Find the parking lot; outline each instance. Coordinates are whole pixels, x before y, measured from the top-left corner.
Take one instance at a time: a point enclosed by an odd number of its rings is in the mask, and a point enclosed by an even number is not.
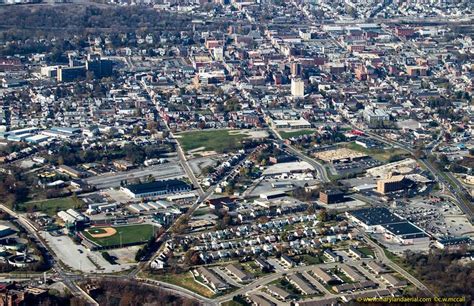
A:
[[[175,162],[171,162],[169,163],[163,164],[126,171],[114,173],[108,173],[103,175],[95,176],[86,179],[87,183],[95,186],[99,189],[102,189],[120,187],[122,182],[134,183],[137,179],[146,180],[149,176],[153,176],[157,180],[164,180],[184,177],[185,173],[179,164]]]
[[[67,235],[55,236],[52,235],[48,232],[40,232],[40,235],[46,240],[53,251],[59,258],[61,262],[73,270],[80,271],[86,273],[112,273],[128,269],[132,266],[129,264],[121,264],[113,265],[111,264],[103,258],[100,252],[96,252],[90,251],[82,245],[76,245]]]
[[[349,162],[345,163],[333,164],[332,166],[337,175],[342,175],[354,173],[360,173],[366,170],[367,169],[375,167],[382,165],[380,161],[373,159],[369,157],[362,160]]]
[[[394,212],[405,217],[412,222],[426,231],[430,234],[436,237],[453,236],[462,236],[467,234],[472,236],[474,233],[474,228],[467,219],[454,204],[447,201],[434,202],[433,200],[429,200],[424,197],[418,197],[407,202],[400,204],[394,209]]]

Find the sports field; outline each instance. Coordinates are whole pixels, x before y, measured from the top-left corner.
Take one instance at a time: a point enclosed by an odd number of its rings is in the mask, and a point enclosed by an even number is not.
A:
[[[110,246],[116,246],[140,243],[142,242],[144,243],[148,241],[154,234],[154,226],[149,224],[140,224],[136,225],[117,226],[109,227],[94,227],[86,230],[82,232],[85,237],[101,246],[105,247]]]
[[[239,133],[235,130],[206,130],[204,131],[193,131],[180,133],[176,135],[178,140],[185,151],[200,149],[200,151],[214,151],[218,153],[226,152],[242,148],[242,141],[249,136],[242,133]]]

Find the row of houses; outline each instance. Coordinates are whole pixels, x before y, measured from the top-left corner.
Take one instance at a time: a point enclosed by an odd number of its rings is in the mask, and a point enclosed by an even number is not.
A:
[[[231,286],[216,273],[212,270],[205,267],[200,267],[193,271],[195,275],[201,277],[206,283],[215,292],[224,291],[230,288]]]

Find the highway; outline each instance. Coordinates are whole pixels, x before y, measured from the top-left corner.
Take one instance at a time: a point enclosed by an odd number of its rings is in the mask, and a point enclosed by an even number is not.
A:
[[[457,205],[468,217],[471,223],[474,217],[474,208],[470,200],[466,198],[462,184],[457,181],[450,173],[441,173],[441,171],[437,169],[425,158],[416,158],[415,155],[415,150],[411,149],[407,145],[400,143],[396,141],[390,140],[366,130],[362,131],[367,134],[367,135],[379,141],[390,145],[399,147],[409,153],[420,162],[425,168],[429,170],[436,180],[449,187],[446,191],[453,195],[456,200]],[[360,129],[358,126],[354,128]],[[430,152],[425,152],[423,153],[427,154]],[[449,180],[445,178],[448,176]]]

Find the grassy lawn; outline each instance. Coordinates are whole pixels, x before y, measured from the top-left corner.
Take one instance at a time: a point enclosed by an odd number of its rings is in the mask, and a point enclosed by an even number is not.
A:
[[[303,254],[305,255],[301,255],[299,259],[300,259],[305,263],[308,265],[314,265],[322,263],[322,262],[320,258],[316,256],[312,256],[308,254]]]
[[[169,273],[165,275],[150,275],[147,277],[154,279],[177,285],[190,290],[205,297],[210,298],[214,296],[213,292],[204,286],[203,286],[195,281],[191,273],[191,272],[181,274],[173,274]]]
[[[241,265],[243,269],[257,278],[269,274],[264,272],[263,272],[254,261],[249,261],[251,262],[242,263]]]
[[[309,135],[315,133],[315,131],[313,130],[300,130],[296,131],[279,131],[279,133],[283,139],[287,139],[293,137],[297,137],[305,135]]]
[[[225,306],[245,306],[245,305],[236,301],[231,300],[231,301],[224,302],[220,305]]]
[[[394,262],[398,264],[401,261],[400,258],[391,252],[384,248],[384,252],[387,258]]]
[[[374,252],[371,248],[367,247],[359,247],[361,248],[356,249],[367,257],[371,257],[374,258],[375,256]]]
[[[208,208],[200,208],[202,209],[197,209],[193,214],[193,216],[197,217],[198,216],[202,216],[207,214],[211,212],[210,211]]]
[[[405,263],[404,259],[394,254],[388,250],[384,248],[384,252],[388,259],[395,263],[403,269],[416,277],[418,277],[416,272],[413,268],[409,266]]]
[[[339,271],[337,272],[334,270],[331,271],[338,276],[344,283],[354,283],[354,281],[353,281],[342,272]]]
[[[388,162],[392,156],[399,155],[404,155],[408,156],[408,154],[404,150],[397,148],[392,148],[387,150],[381,149],[367,149],[359,145],[354,142],[350,142],[352,143],[346,144],[343,146],[345,147],[352,150],[364,153],[373,158],[383,162]]]
[[[70,208],[78,208],[82,206],[83,202],[79,199],[72,197],[68,197],[66,198],[58,198],[50,199],[39,201],[35,201],[27,202],[19,204],[17,209],[20,211],[41,211],[53,217],[58,212],[62,210],[66,210]]]
[[[94,238],[86,231],[83,232],[84,235],[92,241],[100,245],[105,246],[116,246],[122,244],[129,244],[143,242],[147,242],[154,234],[154,226],[149,224],[141,224],[137,225],[132,225],[112,227],[117,230],[117,233],[109,237],[99,238]]]
[[[219,153],[226,152],[242,148],[242,140],[248,137],[248,135],[237,133],[239,131],[229,130],[210,130],[208,131],[197,131],[185,132],[177,134],[177,139],[185,151],[187,151],[203,147],[207,151],[215,151]]]

